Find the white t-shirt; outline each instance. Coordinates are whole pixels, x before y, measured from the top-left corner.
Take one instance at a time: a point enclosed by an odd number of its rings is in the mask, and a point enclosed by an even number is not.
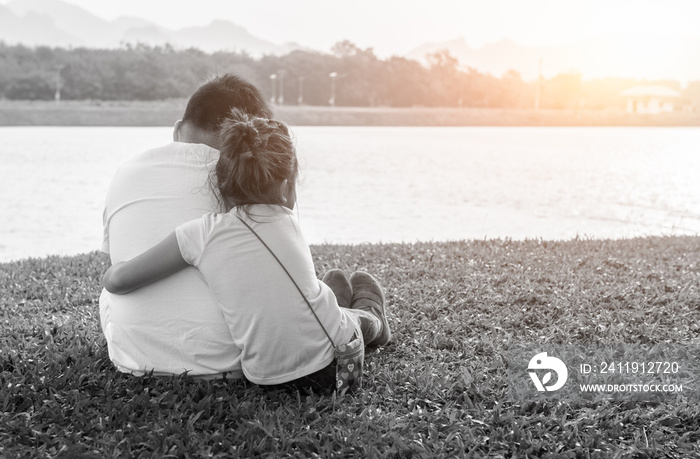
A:
[[[103,290],[100,299],[100,317],[111,360],[120,371],[139,374],[153,370],[155,374],[179,374],[187,371],[192,375],[219,375],[228,371],[227,377],[242,377],[240,366],[240,351],[235,345],[221,311],[200,273],[195,268],[189,268],[126,295],[114,295]],[[154,246],[181,224],[217,210],[216,202],[208,184],[209,171],[218,158],[218,151],[205,145],[174,142],[165,146],[141,153],[120,166],[111,183],[104,210],[104,239],[102,250],[110,255],[113,263],[130,259]]]
[[[235,343],[242,351],[242,368],[246,377],[256,384],[279,384],[308,375],[327,366],[334,358],[333,349],[327,337],[303,298],[281,266],[256,237],[237,217],[235,209],[226,214],[209,214],[180,226],[176,230],[177,239],[183,258],[201,272],[223,311]],[[243,212],[237,212],[258,234],[281,261],[299,286],[336,345],[348,343],[355,329],[355,322],[339,307],[333,291],[317,278],[308,244],[299,230],[299,225],[291,210],[280,206],[255,205],[250,208],[251,219]]]

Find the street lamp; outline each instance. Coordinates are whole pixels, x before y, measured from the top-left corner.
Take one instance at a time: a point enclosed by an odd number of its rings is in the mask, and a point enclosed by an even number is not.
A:
[[[539,77],[537,82],[534,108],[535,112],[539,111],[540,106],[541,90],[542,83],[543,79],[542,74],[542,59],[540,59],[539,62]]]
[[[271,81],[271,98],[270,100],[272,104],[276,104],[276,86],[275,81],[277,77],[277,75],[272,73],[269,77]]]
[[[299,83],[299,95],[297,100],[298,104],[299,105],[303,105],[303,90],[305,77],[301,75],[298,79]]]
[[[61,96],[60,92],[61,86],[61,70],[66,66],[62,65],[55,65],[54,69],[56,73],[55,74],[55,100],[57,104],[60,103]]]
[[[330,72],[329,76],[331,80],[331,95],[329,101],[330,106],[335,106],[335,81],[338,76],[338,72]]]
[[[278,103],[281,105],[285,104],[284,103],[284,77],[287,71],[283,70],[278,70],[277,74],[279,78],[279,92]]]

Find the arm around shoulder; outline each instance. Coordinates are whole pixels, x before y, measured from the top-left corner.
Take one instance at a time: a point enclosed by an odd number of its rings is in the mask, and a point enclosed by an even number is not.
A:
[[[103,285],[108,292],[115,294],[125,294],[161,279],[181,270],[189,265],[182,257],[175,233],[173,232],[157,245],[138,256],[126,262],[117,263],[110,267],[105,274],[102,281]]]
[[[124,294],[130,291],[127,281],[123,279],[125,266],[129,262],[120,262],[112,265],[105,273],[102,279],[102,286],[109,292],[115,294]]]

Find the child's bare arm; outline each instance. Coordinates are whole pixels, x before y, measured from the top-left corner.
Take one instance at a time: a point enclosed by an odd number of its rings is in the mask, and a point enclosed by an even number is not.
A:
[[[158,244],[140,255],[126,262],[116,263],[108,269],[103,278],[102,282],[106,290],[115,294],[124,294],[156,281],[183,269],[189,265],[182,257],[175,233],[173,232]]]

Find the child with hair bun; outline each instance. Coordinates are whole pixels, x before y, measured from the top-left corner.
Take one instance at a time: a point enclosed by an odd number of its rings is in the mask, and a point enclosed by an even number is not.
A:
[[[293,211],[296,200],[295,186],[298,174],[298,163],[294,146],[287,127],[278,121],[248,116],[234,109],[220,127],[221,154],[210,179],[225,213],[209,214],[180,226],[160,243],[137,257],[109,268],[103,279],[104,288],[115,294],[124,294],[190,266],[196,267],[201,273],[220,306],[236,346],[241,349],[241,367],[246,378],[254,383],[265,386],[309,387],[314,390],[333,389],[336,383],[334,348],[348,343],[354,338],[362,338],[367,346],[386,345],[391,339],[382,288],[373,276],[358,271],[349,277],[339,270],[328,271],[321,282],[317,279],[309,247],[300,231]]]

